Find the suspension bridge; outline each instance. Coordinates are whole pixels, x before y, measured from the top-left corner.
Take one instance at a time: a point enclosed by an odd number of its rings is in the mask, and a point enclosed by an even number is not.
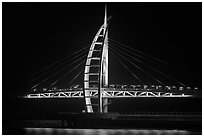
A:
[[[177,97],[188,98],[186,97],[192,98],[201,97],[201,91],[196,87],[190,87],[178,80],[164,72],[157,67],[152,66],[151,64],[158,64],[167,66],[171,72],[184,79],[188,79],[187,77],[173,70],[183,71],[182,69],[172,65],[160,59],[132,48],[124,44],[110,38],[109,39],[108,30],[111,20],[111,15],[109,18],[107,15],[107,9],[105,8],[104,22],[96,34],[94,38],[90,47],[86,47],[76,52],[69,56],[59,60],[47,66],[34,74],[36,77],[30,81],[35,83],[32,87],[30,92],[23,98],[68,98],[66,99],[75,98],[80,98],[84,100],[85,108],[87,113],[108,113],[108,106],[112,104],[109,101],[109,99],[114,98],[139,98],[143,97],[154,98],[163,98],[167,97],[170,98]],[[129,85],[109,84],[109,74],[108,70],[109,64],[109,54],[125,68],[132,76],[135,80],[135,84]],[[55,86],[59,83],[71,73],[75,70],[79,68],[80,66],[84,67],[74,76],[74,78],[67,83],[67,88],[60,88]],[[48,69],[57,65],[67,60],[73,61],[64,67],[62,67],[52,74],[48,75],[47,71]],[[148,85],[143,79],[130,68],[127,64],[128,64],[137,69],[139,73],[143,73],[147,78],[152,80],[156,82],[157,84]],[[80,75],[84,75],[81,84],[75,85],[71,85]],[[171,83],[175,83],[175,85],[171,85],[162,81],[160,77],[167,79]],[[61,73],[63,75],[53,80],[54,77],[60,74]],[[50,83],[47,87],[42,87],[44,83]],[[43,76],[43,79],[39,83],[38,78]],[[147,69],[152,71],[148,73]],[[65,70],[69,69],[69,71]]]

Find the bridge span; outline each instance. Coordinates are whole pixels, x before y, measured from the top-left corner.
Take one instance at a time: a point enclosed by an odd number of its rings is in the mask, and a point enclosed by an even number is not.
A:
[[[133,85],[129,86],[129,88],[125,85],[110,85],[110,88],[103,88],[101,89],[102,95],[102,97],[108,98],[133,97],[201,97],[200,92],[196,87],[192,91],[189,87],[185,89],[183,87],[179,87],[173,86],[174,87],[168,86],[162,88],[162,86],[156,86],[152,85],[151,88],[147,88],[147,86],[136,88],[139,86]],[[34,93],[27,94],[24,98],[82,98],[84,97],[83,90],[82,88],[77,88],[81,85],[76,85],[74,86],[73,86],[68,89],[59,89],[55,88],[51,89],[45,89],[38,90]],[[90,92],[90,98],[97,98],[98,96],[98,88],[88,88],[90,89],[85,89]]]
[[[145,53],[136,50],[109,38],[108,37],[109,27],[110,25],[111,15],[108,19],[107,13],[107,9],[105,5],[104,21],[96,34],[87,53],[87,54],[67,65],[66,67],[59,69],[59,71],[55,72],[37,84],[36,84],[31,88],[32,92],[24,96],[24,98],[80,98],[84,99],[85,109],[87,113],[108,113],[108,105],[110,104],[108,99],[113,98],[145,98],[143,97],[152,98],[161,98],[166,97],[171,98],[180,97],[201,98],[201,91],[196,87],[192,89],[179,80],[168,75],[168,73],[161,72],[158,68],[150,66],[150,64],[156,64],[159,62],[167,65],[168,63]],[[120,86],[116,85],[110,85],[108,79],[109,81],[108,65],[109,67],[109,48],[111,54],[113,54],[116,59],[118,59],[118,62],[122,64],[134,78],[136,83],[138,83],[142,85],[129,85],[131,86],[124,85]],[[84,63],[83,69],[68,83],[71,84],[81,73],[83,76],[83,80],[80,82],[82,86],[77,86],[73,88],[54,88],[54,84],[55,85],[64,78],[71,72],[78,67]],[[80,63],[79,63],[62,76],[48,86],[53,89],[42,88],[44,89],[36,89],[60,72],[64,70],[71,65],[84,58],[85,57],[87,58]],[[117,58],[117,55],[138,70],[146,75],[150,79],[154,80],[158,85],[154,85],[148,86],[146,81],[145,83],[138,75],[134,74],[132,70],[123,62]],[[163,77],[175,83],[183,87],[170,86],[166,86],[172,84],[163,84]],[[79,56],[85,53],[83,48],[75,53],[78,53],[74,58]],[[147,60],[151,60],[144,57],[152,58],[155,62],[153,63],[153,61],[149,64],[139,59]],[[141,64],[146,67],[155,73],[150,73],[141,68]],[[156,76],[162,76],[162,78],[156,78]],[[133,60],[138,62],[136,64]],[[129,61],[131,57],[132,61]],[[49,69],[49,66],[45,67]],[[177,70],[179,68],[175,67]],[[46,73],[42,75],[43,77]],[[176,73],[178,75],[182,75],[177,73]],[[185,76],[181,76],[185,78]]]

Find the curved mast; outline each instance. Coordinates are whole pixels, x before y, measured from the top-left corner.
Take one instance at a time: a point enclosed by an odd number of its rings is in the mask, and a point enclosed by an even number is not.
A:
[[[107,112],[107,97],[106,99],[102,97],[102,92],[103,88],[108,86],[108,24],[107,13],[107,9],[105,5],[105,11],[104,22],[95,36],[91,45],[86,62],[84,73],[84,80],[83,89],[85,104],[87,114],[88,113],[98,112],[101,113]],[[98,98],[96,99],[91,98],[91,92],[89,91],[96,90],[97,87],[98,93]],[[96,103],[91,103],[94,102]]]

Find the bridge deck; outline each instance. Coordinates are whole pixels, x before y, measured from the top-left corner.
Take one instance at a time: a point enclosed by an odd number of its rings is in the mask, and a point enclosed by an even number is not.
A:
[[[107,98],[116,98],[127,97],[125,98],[132,97],[199,97],[199,92],[188,92],[182,91],[184,92],[178,91],[170,91],[152,90],[139,90],[121,89],[116,89],[104,88],[102,91],[102,97]],[[32,93],[25,96],[23,97],[26,98],[83,98],[83,90],[73,90],[60,89],[56,90],[51,90],[47,92]],[[97,98],[98,96],[98,90],[96,89],[89,89],[91,99],[92,98]]]

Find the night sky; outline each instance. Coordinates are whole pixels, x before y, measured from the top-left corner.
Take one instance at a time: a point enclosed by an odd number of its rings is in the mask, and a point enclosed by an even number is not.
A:
[[[34,83],[28,81],[39,75],[32,76],[32,74],[60,59],[73,53],[87,46],[90,46],[95,35],[103,22],[104,14],[104,7],[105,3],[70,3],[7,3],[3,2],[3,13],[3,49],[3,97],[14,95],[21,95],[27,92]],[[174,66],[184,69],[187,72],[183,72],[164,65],[157,66],[161,71],[182,82],[189,86],[196,86],[201,88],[202,74],[202,14],[202,3],[138,3],[107,3],[108,11],[108,16],[112,15],[111,22],[109,28],[109,38],[117,41],[155,57],[163,60]],[[110,52],[109,61],[109,84],[139,84],[129,72],[114,59]],[[130,67],[134,73],[139,75],[148,84],[155,84],[155,80],[149,79],[144,74],[127,63],[126,65]],[[69,87],[68,82],[76,75],[78,71],[72,73],[62,81],[59,86],[64,87]],[[61,68],[60,64],[41,73],[49,72],[49,76]],[[191,80],[184,80],[168,70],[184,75]],[[158,75],[159,79],[168,85],[172,85],[172,83]],[[82,75],[73,84],[82,84]],[[70,63],[72,61],[62,62],[62,66]],[[39,88],[46,87],[46,83]],[[54,77],[53,81],[58,78]],[[79,71],[84,68],[82,66]],[[39,81],[44,79],[42,77]],[[70,68],[65,71],[69,71]],[[157,75],[152,72],[153,75]]]

